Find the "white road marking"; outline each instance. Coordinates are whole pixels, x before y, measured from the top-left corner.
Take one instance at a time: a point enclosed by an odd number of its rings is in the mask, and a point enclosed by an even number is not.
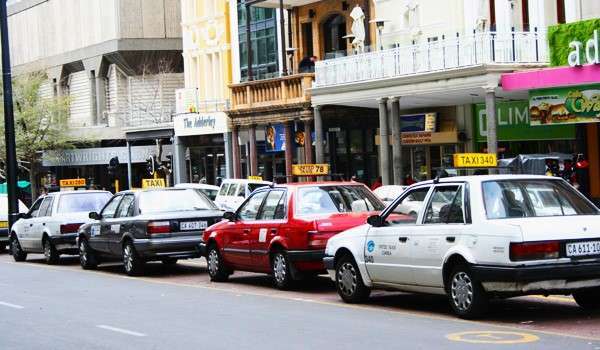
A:
[[[104,325],[97,325],[97,327],[103,329],[112,331],[124,334],[140,337],[144,337],[147,335],[142,333],[141,333],[124,329],[110,326]]]
[[[19,305],[9,303],[5,302],[1,302],[0,300],[0,305],[16,309],[24,309],[24,307]]]

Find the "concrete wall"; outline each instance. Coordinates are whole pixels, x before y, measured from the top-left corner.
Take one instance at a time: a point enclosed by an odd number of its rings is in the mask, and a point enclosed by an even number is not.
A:
[[[18,66],[46,58],[63,54],[99,44],[110,40],[119,39],[181,38],[179,0],[29,0],[23,0],[29,6],[19,3],[9,7],[9,25],[12,65]]]

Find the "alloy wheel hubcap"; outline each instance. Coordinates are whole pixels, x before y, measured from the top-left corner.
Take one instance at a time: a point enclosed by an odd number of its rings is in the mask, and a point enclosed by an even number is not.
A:
[[[464,272],[458,272],[454,277],[452,281],[451,290],[451,294],[454,304],[459,310],[464,311],[469,309],[473,301],[473,285],[472,281],[468,275]]]
[[[79,246],[80,258],[81,261],[84,265],[87,261],[87,252],[86,247],[84,242],[81,242]]]
[[[211,250],[209,254],[208,262],[208,266],[209,272],[212,276],[216,275],[219,266],[218,255],[216,251],[215,250]]]
[[[284,281],[286,277],[286,264],[285,259],[282,254],[277,254],[274,260],[274,275],[276,280],[280,283]]]
[[[51,249],[50,244],[46,241],[44,245],[44,254],[46,258],[46,259],[50,259],[51,255]]]
[[[128,244],[124,249],[124,259],[125,267],[127,271],[131,271],[133,263],[132,260],[132,251],[130,246]]]
[[[342,264],[338,270],[338,278],[337,276],[339,286],[341,291],[346,295],[351,295],[355,292],[357,284],[357,275],[356,271],[351,263],[347,262]]]
[[[20,249],[18,241],[15,239],[13,239],[12,242],[11,246],[13,254],[14,255],[18,255],[20,251]]]

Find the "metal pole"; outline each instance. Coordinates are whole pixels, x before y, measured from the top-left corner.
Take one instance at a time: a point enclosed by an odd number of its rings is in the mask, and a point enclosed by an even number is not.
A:
[[[388,125],[387,102],[387,98],[378,98],[379,112],[379,120],[380,152],[380,171],[382,179],[383,185],[390,185],[389,166],[389,136]]]
[[[284,9],[283,0],[279,0],[279,12],[280,20],[281,42],[281,47],[282,69],[282,75],[285,75],[284,76],[288,74],[287,68],[286,45],[285,30],[285,26]]]
[[[246,27],[245,25],[246,33],[247,55],[247,80],[250,81],[254,80],[252,65],[253,51],[252,53],[251,30],[251,8],[250,4],[245,4],[246,16]]]
[[[0,35],[2,55],[3,88],[4,94],[4,110],[5,132],[6,155],[8,206],[8,214],[9,231],[15,221],[18,213],[17,184],[17,163],[14,119],[12,89],[11,66],[10,59],[7,12],[6,1],[0,1]]]
[[[131,149],[131,145],[130,141],[126,141],[128,158],[127,156],[127,173],[128,185],[129,189],[133,188],[132,177],[132,164]]]
[[[315,147],[315,161],[320,164],[324,163],[323,134],[323,126],[321,112],[321,106],[314,106],[314,115]]]

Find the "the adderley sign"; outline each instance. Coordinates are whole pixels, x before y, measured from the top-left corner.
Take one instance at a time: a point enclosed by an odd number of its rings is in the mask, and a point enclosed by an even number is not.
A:
[[[174,125],[174,132],[175,136],[188,136],[197,135],[220,134],[225,133],[229,131],[228,124],[228,116],[223,112],[214,112],[212,113],[189,113],[175,116],[173,119]]]
[[[95,165],[104,165],[108,164],[109,160],[114,157],[118,157],[121,163],[127,163],[128,155],[127,147],[106,147],[102,148],[94,148],[76,149],[49,151],[44,151],[42,157],[42,165],[46,167],[51,166],[72,166]],[[156,146],[131,146],[131,157],[132,163],[144,163],[150,157],[156,153]],[[163,155],[163,160],[167,160],[166,155],[172,152],[172,145],[162,145]]]
[[[571,67],[580,66],[585,63],[592,64],[600,64],[600,49],[599,30],[594,30],[591,38],[587,40],[585,44],[579,41],[575,40],[570,42],[569,46],[572,50],[568,56],[568,62]],[[583,57],[587,62],[581,62]]]

